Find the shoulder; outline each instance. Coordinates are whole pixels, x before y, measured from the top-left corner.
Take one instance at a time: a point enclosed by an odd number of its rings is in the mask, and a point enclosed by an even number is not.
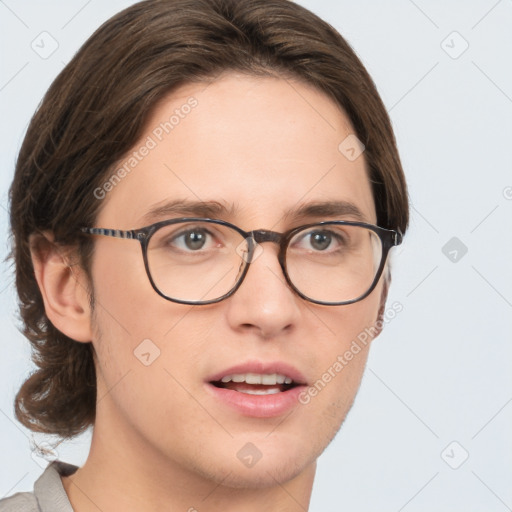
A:
[[[37,501],[34,494],[30,492],[21,492],[23,493],[18,493],[10,497],[0,500],[0,512],[39,512],[40,510],[38,506]]]
[[[33,492],[21,492],[7,498],[0,500],[0,512],[74,512],[70,504],[62,484],[60,476],[67,476],[72,474],[78,469],[77,466],[72,465],[59,461],[54,461],[45,470],[35,483]]]

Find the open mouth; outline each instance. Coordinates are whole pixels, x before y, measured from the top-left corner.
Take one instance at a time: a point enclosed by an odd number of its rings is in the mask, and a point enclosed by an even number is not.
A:
[[[243,374],[235,374],[227,375],[216,381],[212,381],[211,384],[218,388],[228,389],[242,393],[253,395],[267,395],[280,393],[294,388],[299,384],[295,382],[289,377],[283,374],[274,373],[268,374],[245,373]]]
[[[298,396],[307,384],[303,374],[293,366],[282,361],[270,362],[263,362],[256,360],[252,360],[227,368],[209,376],[206,380],[208,392],[212,394],[217,402],[227,406],[243,416],[257,418],[268,418],[280,416],[286,414],[298,405]]]

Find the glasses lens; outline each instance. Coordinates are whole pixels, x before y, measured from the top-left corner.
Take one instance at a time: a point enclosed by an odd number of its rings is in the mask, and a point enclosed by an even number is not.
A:
[[[248,243],[238,232],[221,224],[202,221],[198,222],[186,222],[168,225],[157,230],[150,239],[147,252],[148,265],[153,282],[160,292],[169,298],[182,301],[199,302],[216,300],[231,291],[235,286],[246,265],[248,249]]]
[[[380,238],[373,230],[359,226],[335,224],[323,224],[305,229],[295,234],[288,246],[286,257],[287,272],[290,280],[301,293],[310,299],[321,302],[348,302],[359,298],[369,290],[373,283],[379,268],[382,256],[382,244]]]

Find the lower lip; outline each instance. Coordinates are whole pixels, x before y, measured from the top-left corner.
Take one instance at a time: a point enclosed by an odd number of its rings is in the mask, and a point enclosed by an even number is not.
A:
[[[292,409],[299,404],[298,397],[307,386],[296,386],[288,390],[273,394],[263,395],[253,395],[224,388],[217,387],[207,382],[206,386],[209,392],[214,395],[217,399],[246,416],[263,418],[274,417],[284,414]]]

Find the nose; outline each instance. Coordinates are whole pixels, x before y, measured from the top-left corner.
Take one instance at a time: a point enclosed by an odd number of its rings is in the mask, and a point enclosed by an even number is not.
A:
[[[297,324],[300,317],[300,297],[294,293],[287,283],[277,257],[278,247],[272,243],[262,243],[256,249],[255,256],[242,283],[236,292],[226,301],[227,311],[227,319],[232,328],[238,332],[253,332],[262,338],[269,339],[293,330]]]

